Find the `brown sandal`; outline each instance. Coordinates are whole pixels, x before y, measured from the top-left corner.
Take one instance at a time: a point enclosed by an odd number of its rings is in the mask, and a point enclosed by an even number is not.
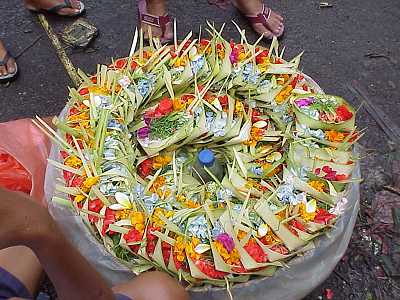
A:
[[[161,29],[161,35],[160,39],[161,43],[168,43],[172,41],[172,38],[166,38],[165,35],[166,29],[168,24],[172,22],[172,21],[171,17],[167,14],[166,14],[162,16],[155,16],[147,13],[147,5],[146,0],[139,0],[138,3],[138,7],[139,21],[144,23]]]
[[[284,31],[284,26],[283,24],[278,34],[273,34],[274,30],[272,29],[268,23],[270,17],[272,12],[273,11],[269,8],[264,4],[263,4],[261,13],[257,14],[257,16],[253,16],[245,15],[245,16],[250,23],[250,24],[254,25],[255,24],[261,24],[267,28],[272,33],[270,37],[266,37],[271,39],[275,36],[278,37],[282,36],[282,35]]]

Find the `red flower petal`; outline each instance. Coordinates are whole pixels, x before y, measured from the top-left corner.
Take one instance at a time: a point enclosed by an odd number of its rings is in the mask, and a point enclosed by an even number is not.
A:
[[[85,95],[89,93],[89,92],[88,88],[83,88],[79,90],[79,94],[81,95]]]
[[[155,112],[157,116],[157,112],[159,112],[163,115],[165,115],[171,112],[172,112],[173,108],[173,102],[172,100],[168,98],[165,98],[161,100],[157,107]]]

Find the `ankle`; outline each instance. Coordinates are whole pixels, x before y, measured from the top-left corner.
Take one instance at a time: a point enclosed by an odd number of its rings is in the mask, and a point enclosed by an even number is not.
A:
[[[249,15],[256,14],[260,13],[261,10],[263,5],[263,2],[259,0],[236,0],[236,6],[238,10],[240,10],[241,13]]]
[[[148,13],[155,15],[164,15],[166,12],[166,5],[164,0],[147,0],[147,9]]]

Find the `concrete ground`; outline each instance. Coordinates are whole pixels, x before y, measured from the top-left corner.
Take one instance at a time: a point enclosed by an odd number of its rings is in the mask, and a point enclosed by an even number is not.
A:
[[[396,0],[378,1],[374,0],[328,1],[333,7],[320,8],[320,1],[270,0],[269,5],[281,12],[285,18],[286,33],[281,42],[286,48],[286,57],[290,57],[304,50],[302,65],[304,72],[316,79],[326,92],[343,96],[357,107],[362,104],[346,86],[355,79],[364,87],[376,107],[385,113],[393,126],[400,126],[399,112],[400,108],[400,2]],[[382,191],[384,185],[395,185],[400,175],[400,167],[396,168],[398,161],[398,145],[388,142],[388,138],[379,127],[371,115],[362,106],[358,114],[359,128],[369,128],[361,143],[366,155],[362,163],[364,182],[362,187],[362,206],[358,223],[348,252],[330,277],[306,299],[331,299],[332,290],[334,299],[400,299],[400,286],[394,275],[383,268],[381,256],[395,257],[388,249],[399,249],[392,245],[398,236],[391,220],[374,219],[374,208],[379,201],[386,201],[385,209],[400,205],[396,194]],[[65,104],[67,95],[67,86],[72,84],[57,56],[47,36],[34,15],[23,9],[22,1],[2,0],[0,4],[0,37],[15,56],[19,54],[18,63],[21,73],[17,81],[8,86],[0,86],[0,122],[37,115],[45,116],[59,113]],[[114,57],[127,56],[134,30],[137,23],[136,1],[86,0],[87,13],[86,18],[100,29],[100,36],[85,50],[66,50],[74,65],[88,72],[94,72],[97,63],[107,63]],[[205,24],[206,18],[218,24],[227,23],[224,35],[237,40],[239,36],[230,20],[236,20],[248,33],[253,41],[256,37],[244,20],[233,8],[224,10],[208,5],[207,1],[188,0],[184,1],[170,1],[170,13],[177,17],[179,36],[183,37],[189,29],[198,32],[199,25]],[[54,17],[47,18],[57,33],[74,20]],[[378,232],[383,238],[376,238],[376,224],[385,226]]]

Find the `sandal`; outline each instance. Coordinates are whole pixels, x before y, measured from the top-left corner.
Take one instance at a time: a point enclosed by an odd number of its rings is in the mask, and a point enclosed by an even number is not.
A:
[[[29,11],[37,13],[46,13],[55,14],[60,16],[71,17],[76,17],[80,15],[85,11],[85,7],[83,2],[79,2],[80,4],[79,12],[78,12],[74,14],[69,14],[63,15],[65,14],[59,14],[60,9],[69,8],[75,9],[72,5],[71,0],[64,0],[64,3],[62,4],[55,5],[54,7],[47,9],[38,9],[32,6],[28,5],[26,7]]]
[[[271,35],[270,36],[266,36],[266,38],[271,39],[275,36],[276,37],[281,37],[284,31],[284,25],[281,27],[278,34],[273,33],[274,31],[270,26],[268,22],[270,18],[272,12],[271,8],[268,7],[264,4],[263,3],[261,12],[255,16],[245,15],[245,16],[250,23],[250,24],[254,25],[255,24],[261,24],[265,27],[270,31],[271,31]]]
[[[161,33],[160,42],[163,43],[168,43],[172,41],[172,38],[166,38],[165,35],[167,27],[167,25],[171,23],[172,22],[172,18],[167,14],[166,14],[162,16],[155,16],[147,13],[147,5],[146,0],[139,0],[138,3],[138,10],[139,20],[140,24],[142,22],[151,26],[156,27],[161,29]]]
[[[16,62],[15,64],[15,71],[6,75],[0,76],[0,82],[9,82],[15,79],[18,73],[18,68]],[[4,67],[5,66],[6,68],[8,61],[13,57],[7,50],[6,53],[3,59],[1,60],[0,58],[0,66]]]

